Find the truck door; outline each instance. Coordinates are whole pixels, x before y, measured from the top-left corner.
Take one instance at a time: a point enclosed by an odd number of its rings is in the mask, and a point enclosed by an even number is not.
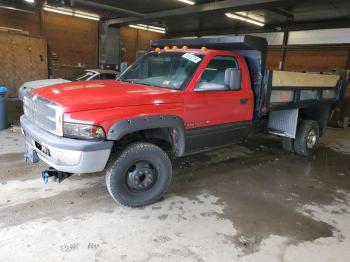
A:
[[[187,146],[194,149],[225,144],[229,144],[241,139],[246,136],[250,129],[253,112],[253,94],[250,86],[250,82],[246,78],[249,74],[246,67],[240,68],[237,58],[233,56],[225,55],[218,55],[212,57],[207,63],[199,79],[192,90],[186,90],[185,101],[185,122],[188,137]],[[241,81],[239,86],[233,90],[228,89],[225,83],[225,71],[229,68],[241,69]]]

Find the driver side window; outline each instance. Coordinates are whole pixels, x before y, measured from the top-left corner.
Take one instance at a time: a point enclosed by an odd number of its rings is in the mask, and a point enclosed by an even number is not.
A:
[[[238,68],[237,60],[233,57],[225,56],[216,56],[211,60],[205,69],[196,88],[198,90],[204,91],[207,89],[211,91],[222,91],[229,90],[225,84],[225,73],[226,69],[231,68]]]

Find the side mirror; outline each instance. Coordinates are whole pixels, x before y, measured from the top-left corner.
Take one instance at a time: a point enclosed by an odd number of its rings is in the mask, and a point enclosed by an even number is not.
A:
[[[236,91],[241,89],[241,70],[237,68],[227,68],[225,71],[225,86],[227,86],[229,90],[236,90]]]

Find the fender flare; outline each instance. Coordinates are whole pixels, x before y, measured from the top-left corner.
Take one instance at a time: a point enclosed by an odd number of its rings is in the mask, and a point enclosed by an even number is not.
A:
[[[109,131],[107,135],[107,140],[113,140],[115,141],[120,139],[126,135],[134,132],[151,129],[162,128],[169,128],[171,141],[174,152],[177,157],[183,156],[185,152],[185,130],[183,121],[180,117],[171,115],[155,115],[151,116],[147,116],[143,117],[131,118],[119,121],[113,124]]]

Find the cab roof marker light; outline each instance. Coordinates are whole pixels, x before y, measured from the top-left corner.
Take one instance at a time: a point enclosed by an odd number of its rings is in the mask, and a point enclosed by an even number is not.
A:
[[[186,0],[177,0],[180,2],[185,3],[191,5],[195,5],[195,2],[194,1]]]
[[[247,22],[253,24],[263,27],[265,24],[261,22],[251,19],[250,18],[235,14],[231,13],[225,13],[226,16],[232,19],[235,19]]]

